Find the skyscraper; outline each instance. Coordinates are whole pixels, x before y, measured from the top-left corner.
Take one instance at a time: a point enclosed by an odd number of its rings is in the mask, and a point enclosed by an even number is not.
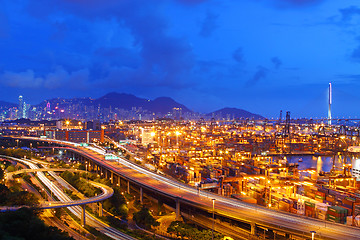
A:
[[[20,94],[19,99],[19,105],[18,112],[18,116],[19,120],[21,118],[23,118],[23,113],[24,103],[23,98]]]
[[[20,95],[19,98],[19,103],[17,117],[18,119],[23,118],[28,118],[28,112],[30,108],[30,104],[26,104],[26,103],[23,98],[24,97]]]

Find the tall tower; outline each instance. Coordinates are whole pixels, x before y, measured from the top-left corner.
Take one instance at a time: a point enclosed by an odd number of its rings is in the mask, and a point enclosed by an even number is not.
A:
[[[18,117],[19,119],[23,117],[23,109],[24,105],[23,98],[20,94],[19,98],[19,102]]]
[[[332,96],[332,86],[330,82],[329,84],[328,100],[328,124],[331,125],[332,115],[331,117],[331,112]]]

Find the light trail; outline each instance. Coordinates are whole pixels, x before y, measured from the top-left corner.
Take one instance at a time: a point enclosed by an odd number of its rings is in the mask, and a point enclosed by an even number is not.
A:
[[[114,228],[113,228],[98,220],[91,215],[86,212],[86,220],[87,224],[106,235],[114,239],[135,240],[135,238],[125,234]],[[41,181],[48,187],[61,202],[69,202],[74,201],[69,197],[46,177],[43,172],[37,172],[36,174]],[[30,160],[24,160],[6,156],[9,158],[23,163],[33,169],[39,169],[39,167]],[[68,208],[74,215],[81,219],[82,211],[81,207],[78,206],[68,207]]]
[[[212,203],[211,199],[216,199],[215,210],[217,214],[250,223],[255,223],[261,226],[280,231],[308,235],[311,230],[314,230],[323,237],[334,239],[357,239],[360,234],[360,229],[358,228],[302,216],[278,211],[259,206],[247,204],[236,200],[213,194],[200,191],[188,186],[162,176],[129,162],[122,158],[118,162],[119,164],[104,160],[104,155],[88,150],[90,149],[79,147],[74,147],[74,144],[70,145],[63,143],[59,143],[63,146],[93,160],[96,163],[104,167],[129,179],[140,186],[148,188],[149,190],[158,192],[175,199],[180,199],[180,201],[186,202],[200,208],[206,209],[210,211],[212,208]],[[39,140],[36,137],[31,139]],[[53,140],[47,140],[49,143]]]

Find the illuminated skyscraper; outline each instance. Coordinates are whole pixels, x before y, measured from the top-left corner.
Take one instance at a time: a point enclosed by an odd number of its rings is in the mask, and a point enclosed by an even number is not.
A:
[[[18,113],[18,117],[19,119],[23,117],[23,113],[24,103],[23,98],[20,94],[19,99],[19,104]]]
[[[49,114],[51,111],[51,109],[50,102],[47,102],[46,109],[46,110]]]
[[[19,103],[17,117],[18,119],[23,118],[28,118],[28,111],[30,107],[30,105],[26,103],[23,99],[23,96],[20,95],[19,98]]]

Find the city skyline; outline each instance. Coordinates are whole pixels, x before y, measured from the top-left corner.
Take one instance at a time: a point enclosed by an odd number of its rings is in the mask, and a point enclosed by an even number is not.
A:
[[[0,48],[3,54],[0,66],[1,100],[16,103],[19,95],[27,96],[27,103],[34,105],[45,99],[83,97],[99,98],[109,92],[123,92],[150,99],[167,96],[197,112],[211,112],[224,107],[236,107],[271,118],[277,118],[280,110],[291,112],[293,117],[327,117],[327,89],[330,81],[333,86],[333,96],[332,113],[334,117],[356,117],[360,115],[354,106],[360,105],[360,99],[357,95],[358,89],[360,49],[358,24],[360,10],[355,1],[337,2],[326,0],[315,0],[297,1],[293,0],[247,1],[227,3],[216,1],[188,1],[184,0],[164,1],[103,1],[93,0],[85,4],[81,1],[24,1],[18,2],[3,0],[3,8],[0,12]]]

